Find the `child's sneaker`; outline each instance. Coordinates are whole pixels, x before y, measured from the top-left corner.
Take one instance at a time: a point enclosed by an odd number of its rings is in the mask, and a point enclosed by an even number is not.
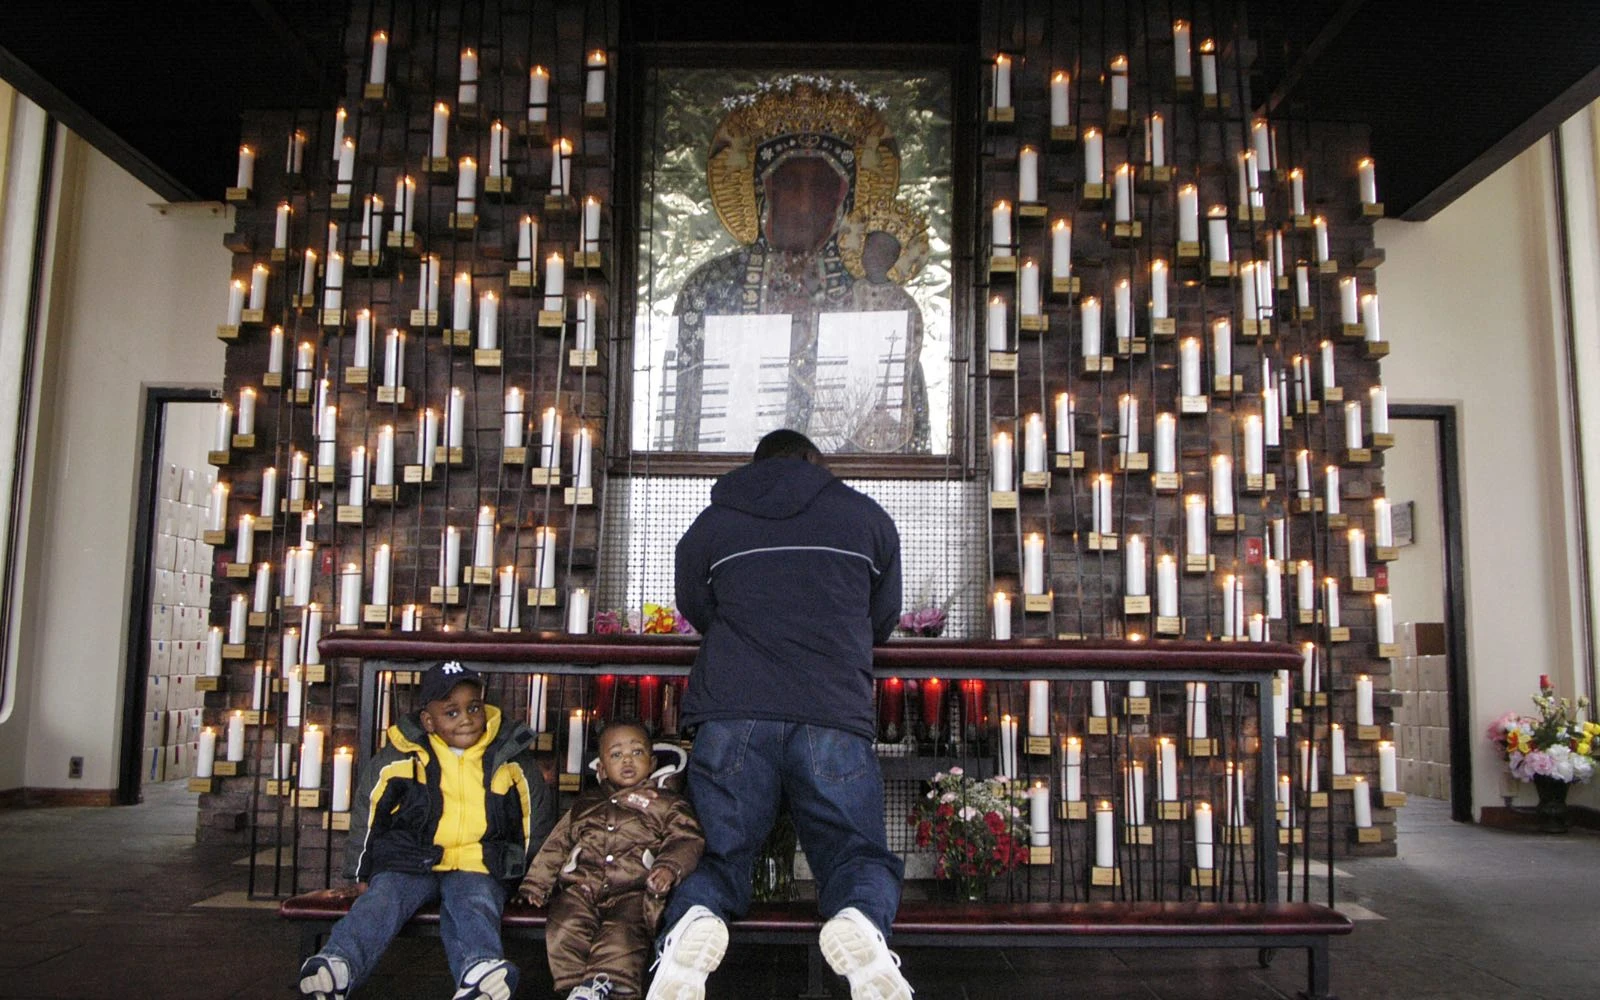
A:
[[[728,935],[726,924],[706,907],[698,905],[691,907],[666,935],[662,948],[653,967],[656,970],[646,1000],[704,1000],[706,975],[718,967],[727,947]]]
[[[474,964],[466,970],[452,1000],[510,1000],[516,991],[519,976],[517,968],[511,961],[503,960],[483,960]]]
[[[338,956],[318,954],[308,959],[301,967],[298,987],[301,996],[322,1000],[344,1000],[348,991],[350,976],[348,963]]]
[[[593,978],[575,987],[568,995],[567,1000],[607,1000],[613,988],[608,976],[601,972]]]
[[[911,1000],[912,988],[901,973],[899,956],[887,948],[884,936],[875,925],[856,908],[848,907],[840,911],[823,925],[819,937],[821,951],[831,967],[837,974],[847,977],[851,990],[852,1000]]]

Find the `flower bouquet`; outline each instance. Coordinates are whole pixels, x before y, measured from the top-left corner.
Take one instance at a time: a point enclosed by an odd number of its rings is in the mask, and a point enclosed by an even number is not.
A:
[[[1029,827],[1026,810],[1027,785],[1001,777],[979,779],[968,776],[961,767],[932,775],[926,795],[913,806],[907,821],[915,828],[916,846],[935,850],[935,878],[955,880],[960,898],[972,900],[981,899],[989,878],[1014,870],[1028,858]]]
[[[641,610],[604,610],[596,613],[594,628],[596,634],[694,634],[694,628],[676,609],[670,606],[646,602]]]
[[[1600,724],[1578,720],[1568,699],[1556,697],[1547,675],[1540,675],[1540,693],[1532,698],[1538,713],[1532,716],[1509,712],[1492,722],[1487,734],[1507,762],[1512,775],[1523,782],[1536,782],[1541,778],[1569,784],[1586,781],[1594,774],[1596,737],[1600,737]],[[1579,711],[1587,707],[1587,699],[1579,698],[1577,705]]]

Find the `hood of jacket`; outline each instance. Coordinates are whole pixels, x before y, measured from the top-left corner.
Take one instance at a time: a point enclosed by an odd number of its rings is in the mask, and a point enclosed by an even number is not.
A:
[[[748,463],[719,478],[712,488],[710,499],[712,503],[766,519],[788,519],[805,510],[822,491],[838,480],[829,470],[797,458],[783,457]]]

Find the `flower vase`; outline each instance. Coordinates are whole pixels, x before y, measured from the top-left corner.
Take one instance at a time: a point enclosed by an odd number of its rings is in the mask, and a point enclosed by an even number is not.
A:
[[[1567,796],[1569,783],[1554,777],[1544,776],[1534,776],[1534,783],[1538,796],[1538,804],[1536,810],[1540,833],[1567,834],[1569,827],[1568,823]]]
[[[957,903],[968,902],[973,903],[985,901],[989,885],[989,877],[982,875],[963,876],[959,875],[950,880],[954,898]]]

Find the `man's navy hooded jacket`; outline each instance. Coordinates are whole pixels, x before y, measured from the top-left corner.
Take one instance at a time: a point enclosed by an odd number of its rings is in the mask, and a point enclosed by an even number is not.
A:
[[[900,614],[902,588],[899,537],[893,521],[874,500],[845,485],[828,470],[798,458],[784,457],[752,462],[721,477],[711,491],[711,502],[679,541],[676,553],[676,598],[678,608],[704,637],[682,706],[685,725],[718,719],[770,719],[829,726],[873,738],[872,646],[890,637]]]

